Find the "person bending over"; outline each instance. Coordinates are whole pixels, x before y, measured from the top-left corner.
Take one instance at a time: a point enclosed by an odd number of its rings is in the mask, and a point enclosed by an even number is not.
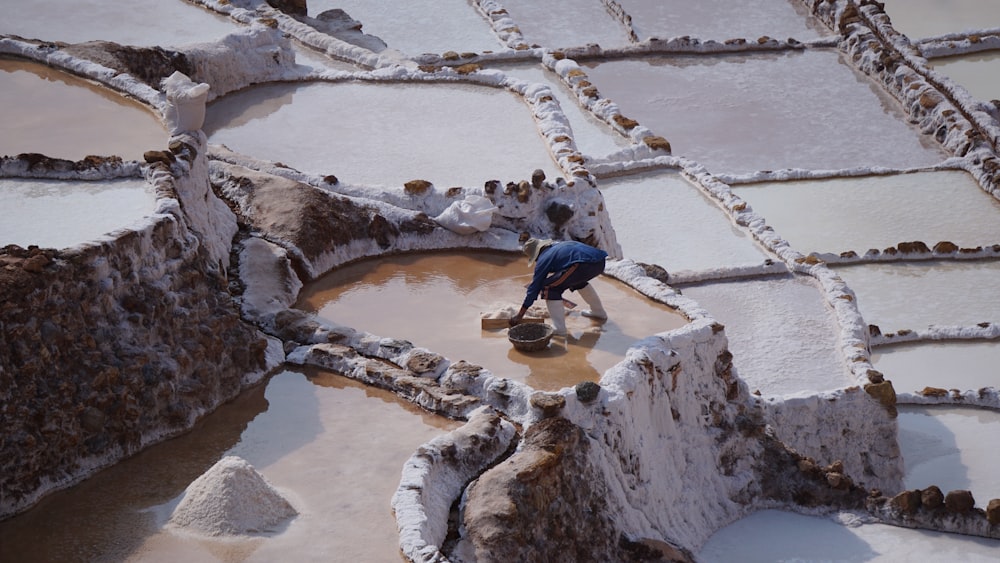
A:
[[[581,313],[585,316],[602,320],[608,318],[596,291],[588,282],[604,272],[607,252],[580,242],[529,238],[522,247],[530,265],[534,264],[533,280],[527,287],[525,298],[519,311],[509,321],[510,327],[519,324],[530,306],[540,297],[544,300],[557,335],[566,335],[565,312],[562,295],[566,290],[577,291],[590,308]]]

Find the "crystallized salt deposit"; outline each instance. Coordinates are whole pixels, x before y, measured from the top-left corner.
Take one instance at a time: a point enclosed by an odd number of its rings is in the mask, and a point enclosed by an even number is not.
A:
[[[188,486],[182,499],[170,518],[170,523],[193,532],[213,536],[256,534],[275,531],[277,525],[299,513],[246,461],[236,456],[229,456],[224,458]]]

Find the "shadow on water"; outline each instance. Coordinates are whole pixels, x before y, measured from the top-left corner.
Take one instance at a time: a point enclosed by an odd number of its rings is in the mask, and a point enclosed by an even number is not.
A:
[[[750,515],[716,532],[703,547],[697,558],[701,563],[727,563],[735,560],[744,563],[769,563],[777,561],[868,561],[876,558],[879,554],[869,543],[855,534],[847,527],[829,518],[803,515],[776,510],[763,510]],[[779,530],[791,531],[785,534]]]
[[[432,427],[438,427],[445,429],[451,429],[451,421],[424,409],[413,403],[402,399],[389,391],[366,385],[342,375],[311,366],[303,366],[298,368],[308,379],[315,386],[337,390],[353,389],[362,390],[367,398],[379,400],[386,405],[390,405],[394,408],[398,408],[407,413],[419,416],[423,424]]]
[[[208,104],[206,110],[206,118],[202,128],[208,138],[221,129],[239,127],[258,119],[263,119],[273,114],[283,107],[291,104],[295,94],[300,85],[278,84],[264,84],[226,95]]]
[[[262,470],[288,454],[313,441],[324,429],[318,412],[319,404],[314,388],[307,379],[308,373],[296,368],[287,368],[271,377],[266,387],[267,410],[261,412],[248,424],[239,441],[224,454],[242,457],[257,469]]]
[[[934,485],[939,486],[944,493],[954,490],[969,490],[972,486],[969,469],[962,459],[962,452],[953,429],[940,420],[939,415],[975,417],[977,413],[975,409],[959,413],[956,409],[949,407],[907,406],[903,405],[899,407],[898,425],[899,444],[904,463],[904,485],[907,489],[924,488]]]
[[[136,551],[147,538],[157,533],[164,516],[180,500],[185,488],[224,456],[246,454],[249,463],[263,466],[311,440],[321,430],[315,397],[307,397],[311,385],[295,386],[294,381],[305,382],[300,372],[284,371],[237,397],[200,421],[188,433],[151,447],[94,475],[73,487],[50,494],[29,511],[0,523],[0,561],[121,561]],[[273,408],[280,408],[284,417],[294,409],[294,431],[280,435],[273,429],[262,431],[260,419],[273,418]],[[253,444],[245,444],[248,435]],[[285,404],[292,395],[292,404]]]

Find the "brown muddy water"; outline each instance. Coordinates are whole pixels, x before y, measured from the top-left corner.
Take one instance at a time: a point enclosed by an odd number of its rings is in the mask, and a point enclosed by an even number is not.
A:
[[[17,133],[0,135],[0,155],[15,155],[23,153],[40,153],[56,158],[79,160],[89,155],[108,156],[116,155],[129,160],[142,160],[144,151],[167,147],[169,135],[157,116],[144,106],[113,91],[70,74],[37,63],[0,58],[0,120],[4,130]]]
[[[639,339],[686,325],[687,319],[675,310],[651,300],[621,282],[602,276],[592,282],[611,318],[603,323],[579,315],[586,305],[574,291],[563,295],[579,306],[567,316],[568,339],[554,338],[547,351],[527,354],[514,349],[507,339],[506,329],[482,330],[479,314],[506,307],[518,308],[524,297],[524,286],[530,282],[532,270],[524,256],[514,253],[486,252],[441,252],[370,259],[337,269],[302,290],[297,307],[314,312],[326,320],[384,337],[401,338],[457,361],[464,360],[485,367],[497,376],[521,381],[539,390],[556,390],[585,381],[598,381],[605,371],[623,359],[627,349]]]
[[[0,523],[0,562],[113,561],[400,561],[396,524],[390,506],[404,463],[421,444],[457,427],[460,423],[430,414],[388,392],[366,386],[334,374],[317,370],[284,370],[202,419],[191,432],[157,445],[100,472],[74,487],[51,494],[29,511]],[[300,512],[279,534],[226,538],[198,537],[164,526],[187,486],[228,454],[244,458]]]

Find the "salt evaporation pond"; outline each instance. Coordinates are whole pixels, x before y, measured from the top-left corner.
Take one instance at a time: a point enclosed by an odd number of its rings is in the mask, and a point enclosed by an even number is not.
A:
[[[724,210],[676,172],[659,172],[603,180],[600,185],[607,209],[616,230],[616,236],[625,256],[634,260],[659,265],[671,272],[682,270],[708,270],[730,266],[760,265],[769,257],[744,230],[738,229]]]
[[[729,563],[733,561],[744,563],[802,562],[821,561],[846,561],[878,563],[896,563],[902,561],[919,561],[923,563],[983,563],[997,561],[997,541],[973,537],[897,527],[881,524],[858,525],[859,518],[852,514],[829,516],[814,516],[776,510],[761,510],[721,529],[708,540],[697,554],[700,563]]]
[[[683,0],[619,0],[619,4],[632,16],[633,25],[640,40],[656,37],[663,39],[686,36],[722,41],[733,38],[746,38],[755,40],[763,35],[782,40],[792,37],[800,41],[810,40],[829,35],[829,30],[812,18],[807,8],[800,2],[785,0],[759,0],[755,2],[734,3],[729,0],[701,0],[694,2]]]
[[[524,286],[531,282],[531,269],[524,256],[507,253],[440,253],[376,258],[338,268],[302,289],[298,306],[329,321],[384,337],[402,338],[455,361],[464,360],[485,367],[496,376],[521,381],[538,390],[556,390],[585,381],[598,381],[605,371],[623,359],[627,348],[642,338],[683,326],[688,321],[674,310],[646,298],[625,285],[602,276],[592,282],[611,318],[603,323],[572,313],[567,318],[568,339],[554,338],[547,352],[527,353],[515,350],[507,339],[506,329],[481,330],[480,314],[506,307],[518,308],[524,297]],[[573,291],[563,295],[585,309],[586,303]]]
[[[116,156],[131,160],[141,160],[144,151],[166,148],[169,135],[159,119],[146,107],[115,92],[64,72],[36,63],[0,58],[0,118],[5,130],[18,133],[0,135],[0,155],[14,155],[33,152],[70,160],[79,160],[89,155]]]
[[[489,25],[469,2],[462,0],[443,2],[439,0],[382,0],[375,2],[368,0],[309,0],[307,4],[309,15],[315,17],[329,9],[342,9],[353,19],[362,23],[362,32],[377,37],[386,43],[389,48],[397,50],[411,57],[426,53],[499,51],[502,47]]]
[[[900,330],[924,330],[931,326],[972,326],[984,322],[1000,322],[1000,303],[995,298],[994,292],[1000,271],[1000,261],[989,260],[959,261],[928,260],[913,262],[878,263],[835,267],[836,271],[855,292],[859,309],[867,324],[878,325],[883,334]]]
[[[791,246],[802,252],[839,253],[851,250],[862,256],[871,248],[881,250],[908,241],[923,241],[930,248],[940,241],[948,241],[968,249],[1000,242],[1000,202],[984,192],[968,173],[961,171],[946,171],[911,174],[842,178],[827,180],[768,182],[733,188],[733,192],[746,201]]]
[[[1000,390],[1000,374],[996,371],[1000,363],[1000,343],[992,341],[979,342],[969,341],[947,341],[943,342],[925,342],[877,347],[872,354],[872,365],[891,380],[896,391],[914,393],[928,387],[966,391],[990,387]]]
[[[35,245],[45,248],[64,248],[96,239],[115,230],[125,228],[134,222],[153,213],[156,206],[156,195],[151,186],[142,179],[103,181],[67,181],[0,178],[0,209],[4,209],[4,218],[0,225],[0,246],[15,244],[24,247]]]
[[[814,50],[768,54],[711,56],[668,56],[580,63],[604,96],[614,100],[625,114],[670,141],[675,154],[695,159],[715,173],[742,173],[789,168],[826,169],[849,169],[875,166],[906,168],[936,164],[947,156],[941,148],[908,124],[897,103],[874,83],[844,63],[836,50]]]
[[[67,2],[63,0],[34,0],[30,2],[3,2],[3,16],[0,20],[0,34],[12,34],[27,38],[74,43],[101,40],[136,46],[177,46],[197,42],[215,41],[238,29],[239,25],[231,19],[184,1],[174,0],[130,0],[125,10],[121,3],[90,0],[85,2]]]
[[[540,2],[533,0],[504,0],[503,5],[515,22],[527,44],[539,44],[555,48],[582,46],[588,43],[596,43],[604,47],[620,47],[629,43],[626,29],[623,24],[614,19],[602,1],[589,1],[583,2],[567,0]],[[586,36],[581,36],[580,29],[586,29]]]
[[[544,84],[548,86],[562,109],[572,129],[574,142],[577,148],[582,154],[597,157],[613,153],[631,145],[629,139],[613,130],[611,126],[580,106],[574,93],[552,72],[537,64],[499,65],[493,67],[508,75],[528,82]]]
[[[843,388],[853,383],[839,346],[839,330],[836,318],[824,299],[817,281],[801,276],[784,276],[738,281],[729,281],[680,286],[684,295],[694,299],[724,325],[738,375],[747,382],[751,392],[759,390],[765,396],[786,395],[804,392],[815,392]]]
[[[225,96],[209,105],[204,129],[211,143],[222,144],[238,152],[281,163],[305,172],[336,176],[342,183],[399,186],[413,179],[424,179],[443,189],[455,186],[480,187],[488,180],[515,181],[529,179],[534,169],[541,169],[551,178],[562,176],[535,124],[528,106],[516,95],[503,89],[464,84],[382,83],[344,82],[300,85],[276,84],[255,87]]]
[[[955,83],[966,89],[971,95],[980,100],[987,102],[991,100],[1000,99],[1000,55],[993,53],[976,53],[960,56],[929,60],[929,65],[939,73],[947,76]]]
[[[428,413],[388,393],[333,374],[310,370],[303,373],[289,370],[274,375],[266,384],[250,390],[201,421],[192,432],[152,447],[97,474],[72,489],[54,493],[30,511],[0,524],[0,561],[114,560],[119,561],[275,561],[280,560],[399,561],[398,534],[390,506],[403,464],[420,445],[460,424]],[[244,458],[293,504],[299,513],[279,535],[230,538],[205,538],[160,528],[188,484],[228,454]]]
[[[1000,476],[996,471],[996,453],[1000,447],[1000,412],[972,407],[920,406],[901,405],[899,409],[899,442],[904,464],[904,488],[909,489],[923,489],[935,484],[945,493],[954,490],[970,490],[978,507],[984,508],[990,499],[1000,498]]]
[[[144,528],[140,535],[151,533],[155,514],[192,480],[227,452],[238,449],[229,447],[238,439],[247,445],[247,449],[241,451],[251,451],[251,445],[272,449],[268,453],[258,455],[253,463],[262,464],[266,477],[273,479],[273,472],[268,467],[278,467],[287,459],[289,465],[306,465],[312,467],[311,460],[295,457],[311,447],[300,443],[314,436],[317,425],[312,420],[304,421],[297,417],[300,413],[290,414],[295,431],[289,434],[281,422],[271,418],[268,428],[273,429],[269,436],[266,430],[257,435],[248,431],[243,433],[242,428],[250,422],[251,417],[268,407],[259,405],[221,425],[232,427],[223,432],[209,430],[213,425],[207,420],[187,436],[165,443],[105,471],[67,492],[53,494],[33,510],[0,524],[0,560],[33,559],[38,549],[86,557],[88,553],[94,556],[107,556],[109,553],[131,553],[133,558],[146,560],[156,558],[162,553],[172,561],[182,557],[192,559],[234,559],[265,560],[301,556],[302,558],[320,552],[324,558],[332,557],[330,554],[343,552],[359,560],[373,553],[377,560],[395,560],[399,558],[394,522],[389,527],[380,524],[377,538],[375,540],[358,532],[357,529],[350,526],[366,519],[367,513],[362,512],[359,519],[353,511],[354,503],[338,514],[348,520],[345,524],[331,521],[321,532],[311,529],[303,531],[304,514],[285,533],[293,533],[297,543],[284,541],[284,537],[257,540],[234,546],[219,545],[216,543],[181,542],[169,535],[154,536],[143,544],[141,550],[133,532],[138,527]],[[828,536],[812,535],[813,523],[805,516],[791,515],[793,519],[765,522],[762,526],[754,528],[758,524],[757,513],[714,535],[702,555],[709,553],[708,546],[737,527],[745,531],[733,542],[734,550],[727,556],[715,560],[753,560],[753,554],[764,553],[763,560],[774,560],[780,557],[766,555],[775,551],[781,552],[782,546],[806,536],[811,542],[802,547],[799,553],[790,557],[799,559],[832,559],[858,546],[858,552],[872,558],[871,560],[889,560],[898,557],[920,557],[921,560],[933,561],[940,555],[942,561],[995,559],[996,542],[938,533],[914,531],[878,525],[847,528],[829,520],[824,520],[837,528],[832,532],[838,550],[827,555],[823,547],[830,544]],[[827,157],[835,163],[818,168],[840,168],[844,164],[830,155],[844,153],[850,143],[859,142],[864,145],[863,152],[878,156],[872,160],[881,166],[901,166],[909,162],[934,163],[942,158],[942,154],[932,144],[917,143],[918,148],[898,142],[901,137],[910,144],[917,137],[907,138],[904,132],[905,117],[896,112],[892,102],[884,102],[887,99],[876,86],[865,94],[869,79],[858,78],[856,83],[846,67],[828,72],[826,65],[816,65],[815,75],[803,81],[809,86],[808,98],[848,109],[852,113],[865,114],[858,122],[871,122],[874,115],[877,120],[870,131],[857,134],[858,138],[850,141],[840,140],[825,145],[817,153],[830,153]],[[772,357],[775,364],[781,359],[800,360],[802,356],[812,356],[813,351],[809,347],[802,348],[802,342],[811,342],[814,334],[827,334],[825,329],[800,333],[789,331],[787,348],[781,348],[777,343],[763,342],[757,348],[750,337],[755,327],[761,334],[770,334],[774,327],[779,327],[793,319],[830,328],[831,323],[819,313],[822,308],[814,303],[814,298],[801,299],[812,304],[802,312],[794,295],[799,292],[809,293],[805,289],[790,292],[792,305],[782,313],[777,312],[770,318],[767,314],[756,314],[752,309],[749,319],[739,319],[736,312],[729,321],[720,318],[727,310],[728,302],[737,302],[744,282],[732,282],[735,290],[715,290],[720,295],[712,304],[708,296],[713,291],[703,292],[703,297],[694,297],[725,324],[737,358],[734,360],[740,375],[746,377],[748,373],[770,374],[772,367],[777,368],[774,373],[784,368],[794,372],[796,367],[792,365],[791,368],[781,366],[758,366],[754,357],[747,368],[740,365],[740,356],[746,359],[749,349],[753,356]],[[809,164],[761,164],[750,159],[762,155],[761,162],[767,163],[780,160],[762,157],[774,150],[776,156],[786,155],[789,144],[798,150],[816,144],[815,136],[808,136],[803,140],[797,137],[800,131],[826,134],[829,125],[842,121],[841,115],[817,114],[810,109],[797,119],[779,120],[761,119],[756,128],[743,127],[742,130],[751,130],[753,156],[740,156],[739,151],[724,155],[718,161],[738,171],[744,164],[742,160],[749,160],[744,169],[779,168],[784,166],[813,166]],[[659,130],[656,131],[672,141],[676,155],[695,156],[700,151],[707,156],[712,156],[707,147],[732,145],[734,138],[722,136],[721,133],[730,133],[725,119],[718,123],[710,123],[704,131],[697,131],[698,124],[691,126],[691,132],[675,126],[685,123],[676,116],[660,121],[657,127],[652,127],[657,121],[640,116],[641,104],[634,108],[622,107],[626,114],[640,119],[642,124]],[[719,90],[734,79],[739,86],[761,92],[760,85],[752,83],[755,71],[745,72],[742,69],[750,61],[765,58],[774,67],[784,66],[790,60],[788,56],[762,57],[755,55],[746,59],[741,57],[708,58],[708,62],[696,64],[715,67],[705,71],[714,82],[707,91]],[[363,428],[349,428],[341,434],[352,440],[337,452],[354,453],[366,443],[358,443],[357,435],[369,436],[372,427],[387,428],[390,433],[398,431],[395,423],[383,423],[388,418],[384,412],[370,417],[371,422]],[[923,18],[931,24],[948,18],[938,16],[955,14],[940,3],[920,0],[915,5],[908,0],[894,11],[891,6],[887,7],[895,22],[912,11],[936,9],[935,19]],[[699,97],[704,97],[705,92],[695,92],[690,98],[697,103],[689,103],[687,108],[682,108],[679,115],[701,113],[702,117],[711,116],[719,109],[719,97],[710,97],[703,104]],[[787,94],[785,91],[774,92],[773,88],[764,88],[766,95],[762,99],[751,99],[741,108],[741,101],[729,103],[735,112],[760,107],[762,103],[785,104],[781,97]],[[304,142],[300,148],[323,146],[323,131],[330,128],[322,126],[323,121],[310,122],[309,127],[299,131],[299,135],[308,139],[295,139]],[[403,461],[378,459],[371,460],[359,455],[350,458],[350,464],[368,471],[370,463],[385,463],[393,477],[389,481],[394,486]],[[835,353],[821,355],[817,363],[824,365],[817,370],[829,373],[843,372],[842,359]],[[262,421],[274,410],[276,419],[279,401],[286,401],[286,392],[271,392],[275,380],[282,381],[277,377],[267,387],[268,398],[276,406],[258,418]],[[100,22],[112,21],[117,28],[124,14],[147,18],[148,10],[126,10],[124,13],[117,4],[114,8],[116,10],[114,19],[101,18]],[[122,504],[114,502],[122,496],[139,495],[141,498],[135,505],[143,507],[158,507],[144,512],[122,507]],[[619,102],[619,96],[609,94],[616,85],[613,80],[598,81],[591,71],[592,81],[600,88],[601,93]],[[426,435],[399,449],[403,459],[428,437],[439,434],[442,430],[427,430]],[[702,21],[689,34],[696,37],[711,37],[713,21]],[[327,506],[337,506],[339,489],[330,492],[334,497],[325,497],[322,510],[324,520],[333,512]],[[623,88],[633,89],[645,81],[644,74],[625,75]],[[362,403],[379,402],[375,396],[379,392],[344,382],[344,385],[355,390],[365,389]],[[337,484],[326,478],[310,484],[308,496]],[[269,160],[283,160],[283,157],[275,156],[273,150],[278,145],[289,143],[265,143],[267,150],[255,155]],[[789,143],[775,143],[771,138],[761,142],[761,134],[776,130],[778,136],[794,141]],[[778,389],[780,394],[786,391],[783,389],[785,381],[777,381],[777,374],[759,379]],[[263,386],[250,391],[248,396],[237,399],[236,403],[246,399],[259,402],[264,395]],[[981,22],[981,14],[987,11],[977,0],[968,0],[974,2],[977,8],[976,28],[995,25]],[[795,76],[798,81],[800,72],[797,65],[787,67],[792,71],[775,69],[773,74]],[[395,7],[390,14],[370,14],[372,28],[379,17],[391,22],[397,9]],[[674,92],[674,86],[681,82],[662,81],[657,87],[663,92]],[[387,510],[387,498],[373,499],[373,510]],[[350,411],[352,415],[359,407],[322,403],[322,406]],[[85,500],[62,504],[75,494],[87,495],[90,490],[94,494]],[[588,35],[582,35],[571,44],[582,45],[591,41],[588,28],[591,26],[580,27],[588,31]],[[27,551],[12,552],[15,556],[28,552],[29,557],[7,557],[16,547],[31,544]],[[868,548],[842,534],[845,530],[868,543]],[[824,350],[836,350],[836,340],[816,345]],[[722,31],[725,37],[736,36],[736,23]],[[129,31],[116,29],[103,34],[101,38],[115,40],[115,33]],[[324,429],[332,428],[335,433],[339,422],[323,420]],[[19,35],[32,35],[23,31],[18,18],[7,18],[6,22],[17,22]],[[153,461],[144,461],[147,465],[139,467],[129,464],[152,455]],[[320,6],[317,11],[318,2],[310,2],[310,12],[314,14],[328,8]],[[703,289],[694,286],[684,289],[686,295],[693,296]],[[303,402],[291,397],[291,409],[302,409]],[[163,140],[150,147],[148,144],[132,144],[145,150],[163,145]],[[406,429],[413,425],[414,418],[399,424],[398,429]],[[523,177],[534,167],[526,166],[513,177]],[[179,35],[172,30],[170,36],[159,43],[168,44]],[[128,485],[130,478],[138,480],[134,475],[142,475],[142,484]],[[717,137],[703,142],[699,135],[716,133]],[[848,88],[850,95],[845,100],[837,86]],[[285,456],[279,450],[285,446],[297,454]],[[204,455],[199,453],[198,443],[209,444]],[[450,134],[452,122],[442,129],[442,137]],[[941,288],[925,293],[936,299],[941,291]],[[759,292],[751,291],[748,294],[754,301],[760,300]],[[369,484],[355,486],[356,491],[369,491]],[[52,40],[60,38],[41,32],[37,36]],[[511,143],[503,139],[496,143],[497,146],[509,147]],[[451,154],[450,139],[444,142],[448,147],[441,154]],[[802,106],[796,101],[787,102],[790,109]],[[326,470],[330,466],[328,457],[319,459],[321,465],[326,463]],[[750,284],[769,284],[775,280],[760,280]],[[781,85],[786,81],[780,75],[773,84]],[[982,429],[970,426],[965,431],[975,433]],[[981,466],[996,465],[989,457]],[[316,172],[340,174],[338,170],[321,170]],[[199,27],[205,19],[198,19],[190,24]],[[695,5],[679,7],[691,11],[698,9]],[[335,461],[342,462],[350,457],[342,454]],[[842,159],[853,167],[855,158]],[[401,40],[393,39],[393,47],[403,44]],[[793,85],[788,89],[793,92],[803,88]],[[66,12],[66,8],[60,5],[54,11]],[[401,402],[395,408],[407,409],[407,405]],[[10,89],[0,86],[0,96]],[[326,417],[326,408],[315,410]],[[32,4],[27,8],[34,11],[39,4]],[[464,10],[467,4],[461,3],[456,9]],[[454,50],[472,50],[464,45]],[[95,146],[92,137],[86,146]],[[641,6],[625,6],[639,11]],[[335,542],[334,549],[327,550],[327,546]],[[372,32],[367,20],[365,31]],[[744,346],[743,353],[737,351],[737,346]],[[767,10],[780,3],[769,3]],[[680,35],[667,31],[664,36]],[[400,167],[400,170],[410,170],[409,165]],[[158,459],[154,452],[165,452]],[[733,11],[733,8],[720,8],[721,11]],[[884,110],[888,117],[877,116]],[[187,6],[183,1],[171,4]],[[813,155],[819,161],[826,162],[823,158]],[[27,152],[22,146],[16,152]],[[145,33],[144,37],[152,37],[152,33]],[[736,164],[729,166],[727,158]],[[316,439],[317,445],[322,445],[322,440]],[[486,170],[494,170],[490,166],[484,166]],[[474,185],[481,185],[482,177]],[[877,291],[871,298],[879,298]],[[380,399],[385,401],[396,401],[389,398]],[[924,300],[920,301],[920,307],[925,306]],[[372,522],[381,515],[372,516]],[[756,121],[760,116],[750,116]],[[987,430],[996,434],[995,428]],[[167,445],[175,444],[174,450]],[[80,22],[90,18],[81,17]],[[783,291],[776,289],[775,295]],[[328,152],[336,152],[336,147]],[[801,34],[795,37],[802,40]],[[559,174],[548,174],[551,177]]]
[[[890,15],[893,27],[913,40],[966,31],[1000,28],[1000,4],[981,0],[884,0],[885,12]]]

